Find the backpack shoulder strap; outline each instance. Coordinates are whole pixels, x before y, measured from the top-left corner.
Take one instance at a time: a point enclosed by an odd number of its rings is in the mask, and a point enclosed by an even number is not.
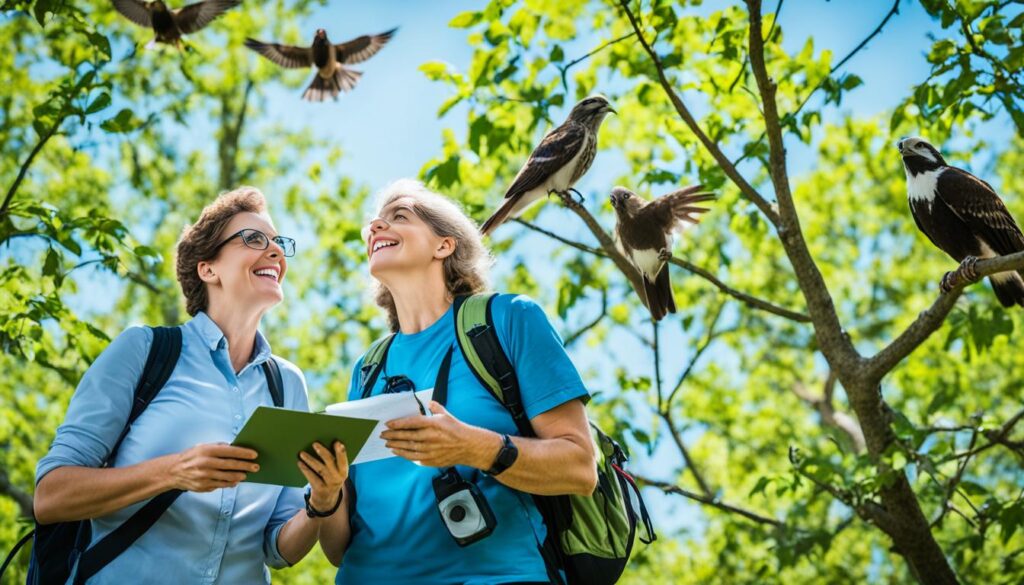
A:
[[[492,305],[497,293],[491,294],[477,294],[456,299],[456,335],[467,364],[478,380],[510,413],[521,435],[532,438],[535,434],[524,410],[517,377],[513,366],[502,347],[493,322]]]
[[[284,406],[283,380],[279,365],[272,355],[262,364],[262,368],[266,377],[274,406],[280,408]]]
[[[154,497],[123,523],[82,554],[76,578],[76,583],[83,583],[127,549],[158,520],[183,491],[171,490]],[[113,462],[117,451],[134,422],[166,383],[178,361],[182,346],[181,327],[154,327],[153,340],[142,375],[136,389],[132,409],[126,426],[107,459],[106,465]]]
[[[360,385],[362,393],[360,397],[365,398],[369,396],[386,360],[387,353],[395,335],[392,333],[375,341],[364,356],[360,371]]]
[[[103,465],[108,466],[113,463],[121,445],[130,430],[133,423],[142,413],[168,380],[179,359],[182,346],[182,333],[180,327],[152,327],[153,338],[144,368],[135,389],[131,410],[125,426],[110,452]]]

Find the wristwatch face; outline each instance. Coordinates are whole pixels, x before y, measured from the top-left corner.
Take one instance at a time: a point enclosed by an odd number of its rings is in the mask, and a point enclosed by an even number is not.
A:
[[[504,471],[514,463],[518,455],[518,449],[507,435],[504,438],[504,443],[497,456],[494,465],[492,469],[496,472]]]

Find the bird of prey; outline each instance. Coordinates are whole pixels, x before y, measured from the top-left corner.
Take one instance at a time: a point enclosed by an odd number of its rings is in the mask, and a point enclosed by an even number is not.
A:
[[[668,261],[671,257],[672,240],[674,232],[683,228],[686,223],[696,224],[700,221],[695,215],[709,210],[694,204],[712,200],[714,195],[701,191],[702,185],[688,187],[668,194],[649,202],[624,187],[618,186],[612,189],[610,200],[617,216],[615,235],[616,244],[625,257],[634,265],[641,274],[644,290],[640,291],[655,321],[659,321],[668,313],[676,313],[676,308],[670,281]]]
[[[311,83],[302,96],[303,100],[322,102],[329,96],[336,99],[340,92],[353,89],[363,73],[344,66],[365,61],[377,53],[392,37],[397,30],[395,28],[376,35],[364,35],[340,44],[331,44],[324,29],[317,29],[311,47],[290,46],[274,43],[266,43],[250,38],[246,39],[245,45],[281,67],[290,68],[303,68],[315,66],[317,71]]]
[[[242,0],[205,0],[172,10],[161,0],[146,2],[139,0],[113,0],[114,8],[125,17],[137,25],[152,28],[156,35],[154,42],[170,44],[180,49],[182,35],[196,32],[205,27],[226,11],[240,4]]]
[[[1024,251],[1024,235],[1000,198],[988,183],[961,169],[949,166],[935,147],[919,137],[901,139],[897,144],[906,171],[909,205],[917,226],[936,246],[961,263],[956,272],[946,272],[940,284],[942,290],[949,291],[955,275],[972,281],[978,279],[974,267],[979,258],[987,258]],[[1024,280],[1017,271],[996,273],[989,277],[997,298],[1003,306],[1024,305]]]
[[[584,99],[576,104],[564,123],[547,134],[518,173],[505,194],[501,206],[481,227],[481,232],[486,236],[502,223],[539,199],[554,192],[565,198],[573,186],[592,164],[596,153],[598,129],[608,113],[615,113],[607,99],[599,94]]]

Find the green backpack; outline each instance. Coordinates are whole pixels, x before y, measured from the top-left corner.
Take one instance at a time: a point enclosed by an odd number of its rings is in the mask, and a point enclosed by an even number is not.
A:
[[[649,544],[657,538],[635,480],[623,469],[627,458],[619,445],[591,422],[598,458],[598,483],[592,496],[532,496],[548,527],[548,537],[540,548],[553,583],[563,583],[559,570],[563,570],[567,584],[608,585],[617,582],[627,564],[639,526],[641,543]],[[536,437],[524,410],[514,368],[501,346],[493,324],[491,305],[496,293],[457,297],[454,310],[458,343],[466,362],[479,381],[510,413],[522,437]],[[364,358],[362,368],[364,392],[373,385],[381,369],[393,336],[389,335],[373,343]]]

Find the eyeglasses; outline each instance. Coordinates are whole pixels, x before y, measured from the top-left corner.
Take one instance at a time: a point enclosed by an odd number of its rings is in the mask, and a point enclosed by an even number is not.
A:
[[[243,229],[229,237],[216,246],[213,252],[215,253],[220,250],[223,246],[235,238],[240,238],[242,242],[246,247],[257,250],[265,250],[269,248],[271,239],[282,249],[285,257],[292,257],[295,253],[295,240],[287,237],[277,236],[270,238],[261,231],[254,229]]]
[[[413,381],[404,375],[398,375],[389,377],[385,375],[385,385],[382,394],[391,394],[409,392],[417,403],[417,408],[422,415],[427,415],[427,411],[426,407],[420,400],[416,393],[416,389]]]

